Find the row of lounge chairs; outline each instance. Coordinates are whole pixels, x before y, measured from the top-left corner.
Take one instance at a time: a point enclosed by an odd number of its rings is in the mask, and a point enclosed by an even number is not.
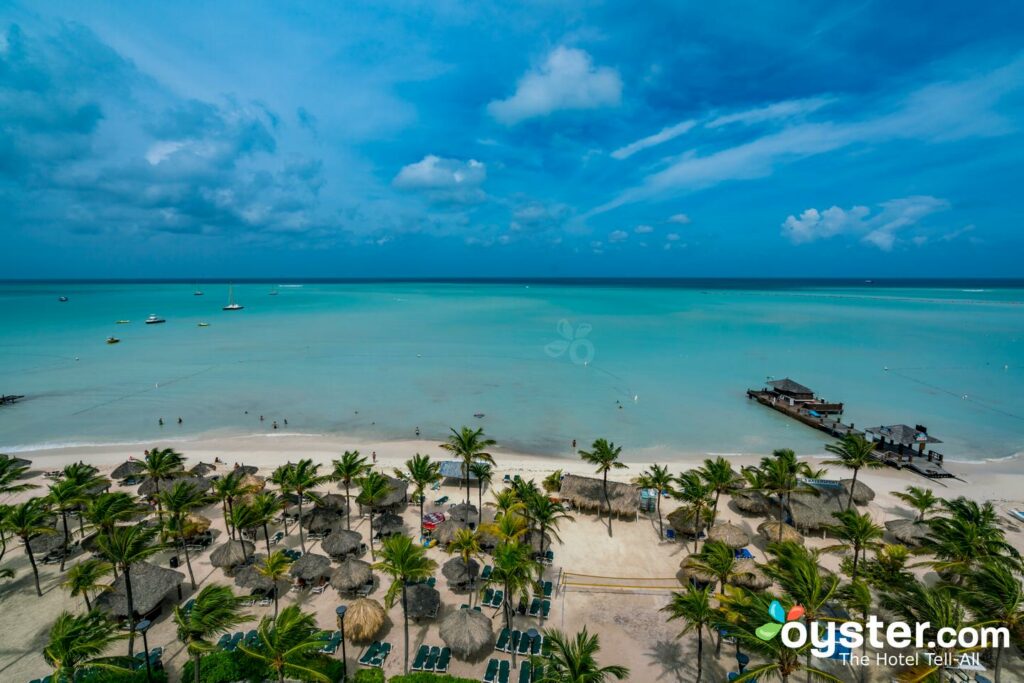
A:
[[[231,635],[225,634],[218,640],[217,648],[229,652],[233,652],[237,650],[240,643],[244,643],[250,647],[255,647],[259,641],[258,635],[256,630],[251,630],[247,633],[237,632]]]
[[[406,582],[406,585],[409,586],[421,584],[425,584],[431,588],[434,588],[436,585],[436,577],[432,576],[426,579]]]
[[[532,683],[536,680],[543,680],[544,666],[539,664],[535,665],[529,661],[525,661],[520,664],[518,681],[521,683]]]
[[[542,634],[531,643],[529,638],[525,632],[503,628],[496,641],[494,648],[498,652],[515,653],[523,656],[530,655],[547,655],[549,651],[549,646]]]
[[[325,638],[326,638],[324,646],[321,648],[321,652],[331,655],[336,653],[342,641],[342,636],[341,632],[336,630],[332,633],[324,632]]]
[[[162,657],[164,651],[162,647],[156,647],[147,652],[138,652],[134,655],[133,668],[138,671],[144,670],[146,666],[146,658],[149,657],[149,665],[152,670],[160,671],[164,668]]]
[[[392,647],[390,643],[375,641],[362,653],[358,661],[360,665],[378,668],[382,668],[388,657],[391,651]]]
[[[529,608],[529,616],[534,617],[540,616],[541,618],[546,619],[549,615],[551,604],[550,599],[542,599],[538,597],[534,597]]]
[[[485,673],[481,680],[485,683],[508,683],[510,678],[510,673],[511,669],[509,660],[504,660],[490,659],[487,666]]]
[[[441,674],[447,673],[451,658],[451,651],[449,647],[444,647],[421,645],[417,652],[412,665],[412,670],[416,671],[433,672]]]
[[[502,590],[497,590],[497,591],[487,588],[484,592],[481,603],[485,606],[496,608],[501,607],[504,598],[504,594]]]

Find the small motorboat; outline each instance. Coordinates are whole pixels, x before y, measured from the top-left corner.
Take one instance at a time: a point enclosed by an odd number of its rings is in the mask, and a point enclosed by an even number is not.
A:
[[[198,325],[198,327],[208,327],[210,323],[206,322],[199,322]]]
[[[148,325],[154,324],[158,324],[165,323],[166,320],[154,314],[149,315],[144,323]]]
[[[69,300],[67,296],[60,296],[58,299],[59,302],[68,302],[68,300]]]
[[[116,344],[120,342],[120,339],[112,336],[107,338],[106,343],[109,344]]]
[[[204,293],[200,290],[195,290],[193,293],[194,296],[203,296]]]
[[[270,296],[276,296],[279,294],[278,293],[277,289],[273,289],[267,293]]]
[[[478,413],[474,413],[474,417],[478,419],[484,418],[485,416],[485,414],[481,412],[476,412]]]
[[[116,324],[130,324],[131,321],[129,320],[123,319],[122,320],[118,320],[117,319]]]

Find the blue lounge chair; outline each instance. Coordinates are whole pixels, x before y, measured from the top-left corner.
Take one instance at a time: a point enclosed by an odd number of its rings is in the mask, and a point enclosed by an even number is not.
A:
[[[666,540],[676,540],[676,533],[674,529],[668,528],[664,530]]]
[[[551,605],[551,601],[547,599],[542,601],[542,618],[547,619],[549,615]]]
[[[541,606],[541,601],[539,597],[534,597],[531,602],[529,609],[529,616],[534,617],[538,616],[540,614]]]
[[[543,594],[545,598],[551,598],[553,591],[553,583],[550,581],[545,581],[543,585]]]

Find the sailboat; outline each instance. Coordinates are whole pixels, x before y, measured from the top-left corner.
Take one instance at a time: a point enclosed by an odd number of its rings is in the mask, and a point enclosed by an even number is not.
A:
[[[234,302],[233,295],[233,286],[229,284],[229,303],[222,308],[226,311],[241,310],[244,308],[241,304]]]
[[[198,283],[196,283],[195,288],[193,294],[195,296],[203,296],[203,291],[198,287]]]

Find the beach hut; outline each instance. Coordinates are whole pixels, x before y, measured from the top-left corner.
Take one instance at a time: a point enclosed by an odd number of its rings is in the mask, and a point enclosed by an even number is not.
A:
[[[865,505],[871,502],[875,497],[875,492],[869,486],[858,480],[855,485],[853,479],[843,479],[841,482],[844,492],[845,497],[849,498],[851,487],[853,488],[853,500],[856,505]]]
[[[440,604],[440,592],[426,584],[422,583],[406,587],[406,597],[408,613],[412,619],[431,618],[436,617]]]
[[[381,538],[392,535],[404,533],[405,529],[402,518],[392,512],[384,512],[374,518],[372,527],[374,532]]]
[[[493,532],[486,530],[479,530],[477,533],[477,540],[482,550],[490,551],[497,547],[500,539]]]
[[[256,475],[259,470],[257,466],[251,466],[243,464],[235,464],[235,465],[231,473],[236,476],[243,476]]]
[[[494,641],[494,637],[491,620],[481,612],[469,609],[459,609],[452,613],[441,622],[439,629],[439,634],[441,638],[454,654],[461,659],[468,659],[485,650],[490,650]]]
[[[408,482],[398,478],[388,476],[388,493],[377,504],[373,506],[374,511],[381,511],[385,510],[396,511],[406,505],[408,501]],[[360,503],[360,512],[364,511],[364,506]]]
[[[767,384],[772,393],[780,397],[784,397],[798,401],[808,401],[814,399],[815,394],[812,389],[789,378],[785,378],[780,380],[770,381]]]
[[[259,592],[267,593],[275,589],[275,585],[273,580],[259,573],[258,569],[258,565],[262,560],[262,556],[258,556],[253,563],[240,568],[234,573],[234,581],[237,586]]]
[[[456,532],[462,529],[468,529],[468,524],[452,519],[448,519],[437,526],[432,533],[433,538],[437,540],[440,545],[444,546],[450,543],[453,539]]]
[[[216,470],[216,465],[208,463],[200,462],[188,470],[188,473],[193,476],[202,477],[206,477]]]
[[[685,507],[681,507],[668,514],[666,518],[673,530],[679,534],[689,536],[694,536],[707,528],[710,522],[702,516],[698,529],[697,518],[692,509]]]
[[[355,531],[341,529],[334,531],[324,538],[321,544],[322,551],[335,558],[341,558],[351,554],[358,553],[362,547],[363,543],[361,534]]]
[[[680,564],[680,573],[684,580],[692,580],[701,583],[711,583],[717,581],[715,575],[700,565],[700,558],[695,554],[691,554],[684,557]]]
[[[608,502],[605,501],[602,479],[568,474],[563,477],[559,495],[561,500],[582,511],[604,512],[609,509],[617,516],[636,519],[640,504],[640,487],[630,484],[608,481]]]
[[[116,467],[111,473],[111,478],[115,480],[123,480],[141,475],[144,470],[144,466],[141,461],[129,460]]]
[[[39,534],[30,538],[29,542],[29,546],[33,554],[37,556],[41,556],[58,550],[64,546],[66,541],[69,547],[72,541],[70,536],[65,536],[62,529],[58,529],[53,533],[47,533]]]
[[[708,533],[707,538],[712,541],[718,541],[723,543],[731,548],[736,549],[744,547],[750,543],[750,537],[748,533],[741,528],[731,523],[726,522],[717,524],[712,527]]]
[[[897,541],[905,545],[913,547],[920,546],[927,537],[930,531],[930,527],[926,524],[917,522],[911,519],[898,519],[885,522],[885,528]]]
[[[479,564],[475,559],[471,559],[466,564],[461,557],[453,557],[442,566],[442,573],[448,581],[451,587],[457,589],[462,589],[472,584],[476,579],[479,573]]]
[[[761,523],[758,527],[758,532],[769,542],[776,542],[780,540],[780,526],[781,528],[781,541],[786,542],[794,542],[802,545],[804,541],[803,535],[791,525],[775,520],[771,520]]]
[[[212,486],[212,482],[208,478],[184,475],[168,479],[158,480],[148,478],[138,487],[138,494],[144,497],[151,498],[162,492],[171,490],[178,482],[184,482],[192,486],[199,492],[207,492]]]
[[[387,615],[380,603],[375,600],[367,598],[361,598],[354,601],[349,605],[345,617],[346,633],[355,643],[367,642],[373,639],[381,630],[385,624]]]
[[[458,521],[471,522],[475,523],[478,517],[478,511],[475,505],[464,503],[459,503],[451,507],[447,513],[447,517]]]
[[[349,593],[354,592],[372,582],[372,572],[371,565],[364,561],[352,558],[347,558],[331,573],[330,584],[340,593]]]
[[[745,513],[753,515],[762,516],[768,514],[773,508],[772,502],[761,491],[751,490],[740,490],[732,493],[731,496],[736,508]],[[773,507],[777,510],[777,504]]]
[[[316,506],[319,507],[336,511],[343,514],[346,510],[346,500],[344,495],[333,493],[320,496],[316,499]]]
[[[182,598],[180,587],[186,576],[180,572],[145,562],[131,564],[131,584],[135,616],[144,616],[154,612],[172,591],[176,591],[178,601]],[[111,589],[97,597],[95,603],[97,607],[106,611],[119,618],[129,618],[128,612],[125,576],[122,572],[113,583]]]
[[[845,510],[845,500],[842,496],[842,488],[834,490],[820,490],[820,495],[815,495],[808,492],[799,492],[791,494],[789,502],[789,512],[793,525],[799,530],[819,530],[837,523],[837,519],[832,514]]]
[[[753,559],[741,559],[736,561],[734,570],[734,574],[729,583],[754,590],[764,590],[771,586],[773,582],[771,578],[767,576],[760,566],[755,563]]]
[[[317,534],[330,534],[334,529],[344,527],[345,523],[345,516],[337,510],[319,507],[315,507],[311,509],[304,510],[301,520],[302,526],[312,533]]]
[[[252,542],[244,540],[229,540],[214,549],[210,555],[210,563],[214,566],[228,570],[237,566],[244,564],[253,554],[255,547]]]
[[[326,556],[307,552],[292,563],[289,569],[290,575],[305,582],[315,582],[321,579],[329,578],[331,574],[331,560]]]

